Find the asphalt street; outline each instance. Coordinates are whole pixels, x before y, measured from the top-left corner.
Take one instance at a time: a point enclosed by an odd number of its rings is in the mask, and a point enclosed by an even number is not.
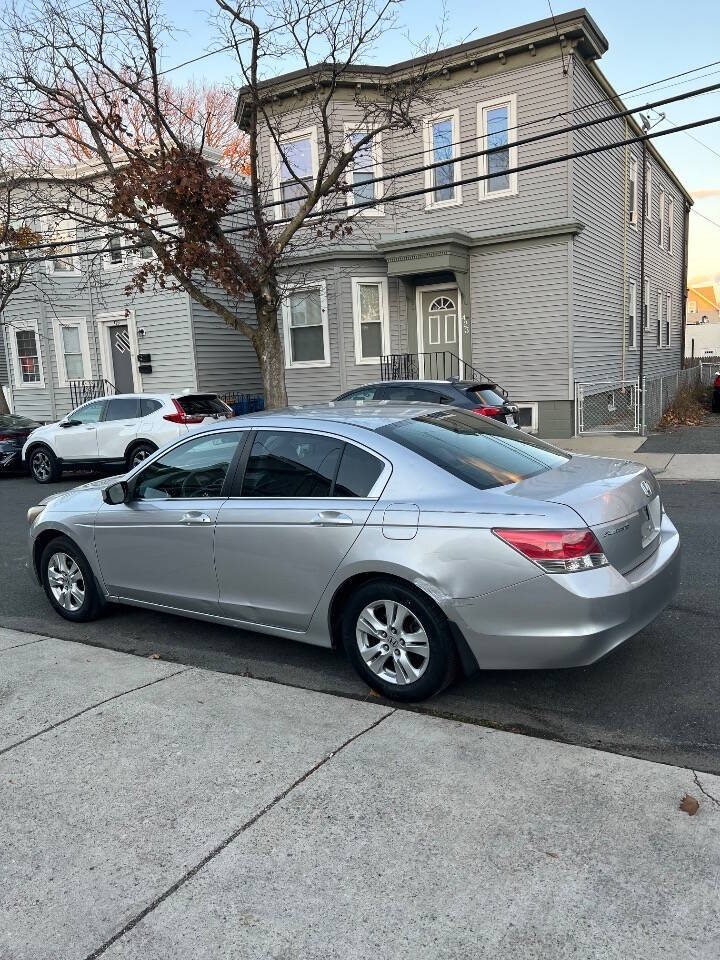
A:
[[[720,483],[662,482],[666,508],[681,532],[683,543],[682,591],[661,617],[607,658],[589,668],[555,671],[488,672],[463,681],[418,708],[422,711],[720,774],[720,601],[718,549],[720,542]],[[289,641],[132,608],[113,607],[105,618],[90,624],[73,625],[55,615],[28,568],[26,510],[49,492],[69,488],[87,478],[78,476],[49,488],[41,488],[27,477],[0,477],[0,625],[190,665],[363,699],[370,695],[342,654]]]

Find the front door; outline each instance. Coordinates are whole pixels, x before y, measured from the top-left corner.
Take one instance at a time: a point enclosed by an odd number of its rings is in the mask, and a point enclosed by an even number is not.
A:
[[[457,287],[447,289],[421,291],[422,344],[422,352],[429,353],[448,351],[460,357],[459,338],[459,295]]]
[[[131,502],[112,505],[103,503],[95,519],[95,543],[103,579],[112,596],[165,606],[178,610],[215,614],[219,613],[218,588],[214,559],[214,534],[217,515],[225,499],[226,478],[244,433],[238,430],[224,430],[209,434],[198,434],[151,461],[134,478]]]
[[[131,393],[135,390],[132,363],[132,349],[128,326],[127,324],[109,325],[108,332],[110,340],[110,348],[113,376],[113,383],[118,393]]]
[[[368,495],[383,473],[384,464],[375,456],[337,437],[290,430],[259,430],[254,439],[241,488],[223,504],[218,515],[215,544],[215,560],[220,589],[221,609],[226,616],[247,622],[300,631],[306,630],[325,588],[361,532],[375,503]]]

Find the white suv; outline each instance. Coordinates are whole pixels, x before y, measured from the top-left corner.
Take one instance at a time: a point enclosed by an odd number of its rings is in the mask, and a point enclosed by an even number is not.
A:
[[[232,409],[213,394],[121,394],[93,400],[80,406],[58,422],[42,426],[31,433],[23,448],[23,458],[38,483],[49,483],[58,479],[65,468],[92,467],[117,467],[127,471],[163,445],[204,424],[234,416]]]

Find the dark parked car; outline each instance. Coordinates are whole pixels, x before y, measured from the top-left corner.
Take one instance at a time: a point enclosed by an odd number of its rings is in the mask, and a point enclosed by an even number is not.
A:
[[[12,414],[0,414],[0,471],[18,471],[24,469],[22,459],[22,449],[30,433],[42,425],[40,423],[24,417]]]
[[[394,403],[414,402],[446,404],[469,410],[477,414],[514,426],[519,426],[518,408],[500,394],[496,384],[489,382],[452,380],[403,380],[376,382],[347,392],[335,399],[339,401],[390,401]]]
[[[714,381],[714,386],[712,400],[712,411],[715,413],[720,413],[720,371],[718,371],[715,376]]]

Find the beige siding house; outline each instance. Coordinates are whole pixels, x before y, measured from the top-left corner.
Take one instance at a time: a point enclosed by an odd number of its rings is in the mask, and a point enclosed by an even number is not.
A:
[[[640,266],[640,145],[542,165],[544,161],[638,135],[641,130],[632,116],[570,132],[565,126],[618,111],[623,106],[597,65],[609,44],[586,10],[578,10],[446,50],[430,58],[435,69],[432,112],[417,115],[414,130],[378,137],[352,175],[352,197],[377,201],[345,242],[299,249],[288,266],[292,287],[282,312],[288,393],[291,402],[332,399],[344,390],[381,378],[381,357],[391,357],[400,370],[407,354],[422,373],[424,353],[448,352],[503,386],[522,407],[525,425],[548,437],[573,435],[576,382],[638,376],[642,322],[645,374],[677,369],[682,359],[688,209],[692,200],[654,146],[649,145],[645,267]],[[299,71],[266,81],[266,107],[275,133],[263,132],[260,157],[279,218],[289,211],[301,188],[285,179],[275,135],[304,177],[317,173],[318,122],[308,74]],[[403,76],[411,64],[351,68],[334,94],[332,120],[339,147],[358,127],[363,103]],[[397,181],[394,190],[428,192],[390,203],[383,183],[367,180],[409,169],[417,171]],[[554,129],[563,133],[531,143],[515,142]],[[247,103],[240,90],[236,117],[242,127]],[[476,153],[488,145],[505,147],[490,158]],[[423,171],[423,157],[444,165]],[[645,317],[640,316],[641,285],[645,293]],[[541,163],[512,174],[504,170]]]

